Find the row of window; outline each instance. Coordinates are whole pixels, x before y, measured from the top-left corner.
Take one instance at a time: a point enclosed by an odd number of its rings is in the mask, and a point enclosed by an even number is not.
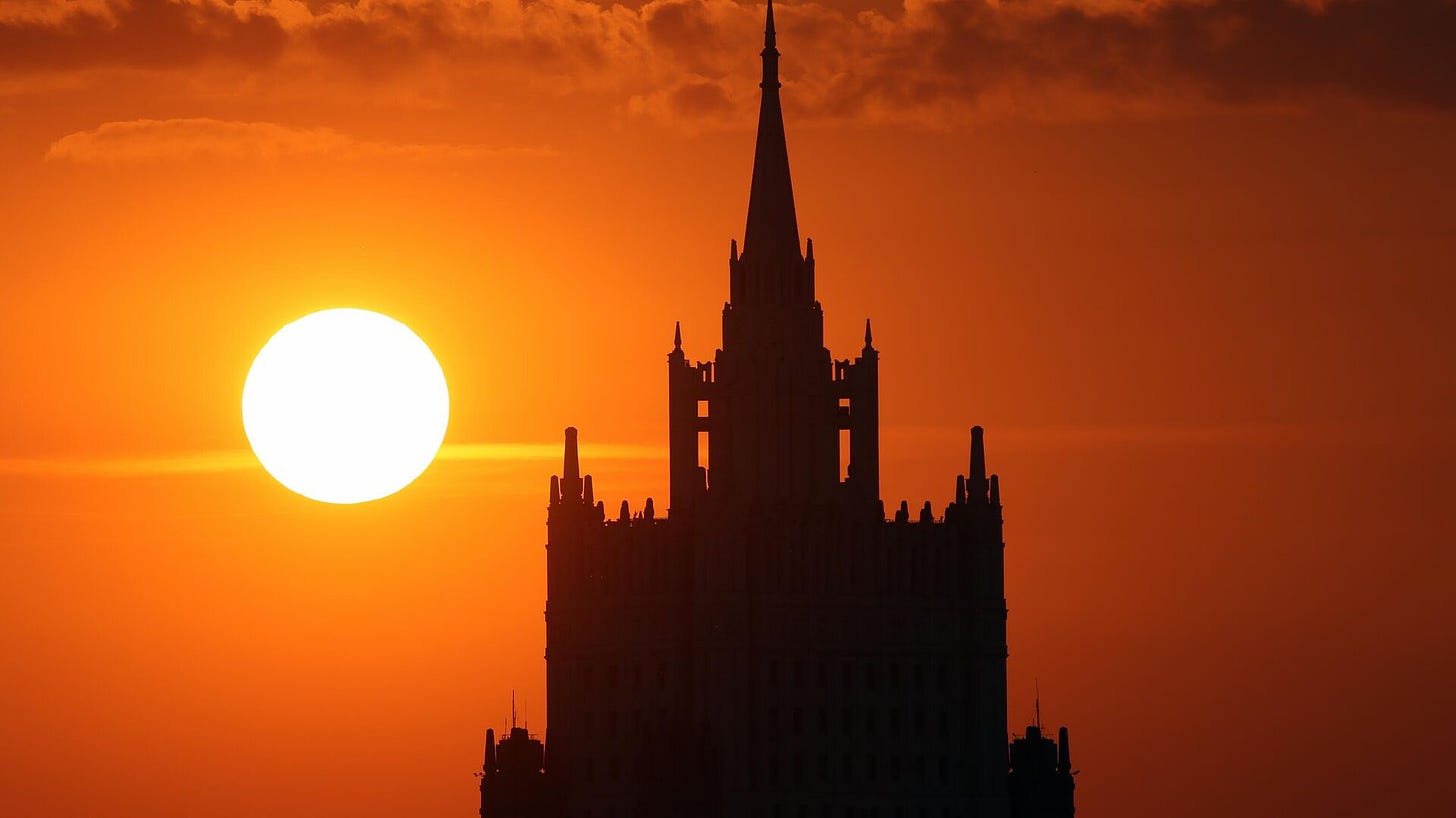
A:
[[[843,738],[851,738],[858,734],[856,725],[862,723],[862,735],[877,739],[881,734],[881,724],[885,726],[885,734],[891,737],[909,736],[922,738],[928,736],[926,712],[923,708],[915,708],[906,714],[897,707],[882,711],[845,707],[840,709],[835,729],[831,730],[830,708],[818,707],[814,719],[819,737],[828,737],[832,733]],[[608,740],[619,738],[619,727],[625,727],[624,713],[617,710],[602,711],[599,725],[596,711],[587,708],[582,714],[582,728],[589,735],[600,728]],[[807,731],[805,708],[795,707],[790,711],[789,732],[794,736],[805,736]],[[951,734],[950,718],[947,709],[939,709],[933,723],[935,732],[941,739],[949,739]],[[771,733],[778,733],[783,727],[779,720],[779,711],[776,706],[765,709],[766,720],[762,728]],[[636,709],[631,712],[630,728],[640,730],[643,723],[643,710]]]
[[[906,685],[918,691],[926,688],[927,669],[924,663],[905,663],[894,661],[843,661],[840,666],[838,675],[841,688],[853,688],[861,681],[865,690],[876,691],[883,681],[888,690],[895,691]],[[783,684],[785,675],[789,676],[793,687],[800,688],[806,684],[806,664],[817,664],[815,676],[818,688],[828,687],[830,676],[830,662],[822,660],[815,663],[795,661],[790,663],[790,672],[785,674],[782,660],[774,659],[767,663],[766,680],[771,686],[778,687]],[[934,669],[935,686],[943,693],[951,688],[951,667],[942,661]],[[641,689],[644,679],[642,663],[631,663],[624,673],[633,689]],[[604,685],[609,690],[617,690],[619,685],[619,664],[611,663],[604,668]],[[588,663],[580,672],[585,693],[593,693],[596,682],[596,667]],[[659,689],[665,687],[667,679],[667,662],[658,662],[655,669],[655,683]]]
[[[839,774],[835,776],[836,767],[827,754],[819,754],[816,769],[810,772],[818,782],[826,784],[874,784],[880,782],[926,784],[932,781],[926,755],[910,755],[869,753],[860,758],[851,753],[843,753],[837,767]],[[756,756],[750,761],[757,775],[760,759],[768,766],[761,772],[769,787],[788,785],[799,787],[805,784],[805,764],[803,755],[795,754],[786,770],[781,757],[776,754],[768,757]],[[951,763],[947,755],[939,755],[936,760],[935,779],[942,788],[950,785]],[[604,781],[616,783],[622,779],[622,768],[618,756],[609,756],[604,767]],[[582,758],[581,775],[586,784],[596,784],[597,766],[596,759],[590,756]]]
[[[903,804],[888,806],[855,804],[842,806],[775,803],[769,811],[755,810],[755,818],[825,818],[937,818],[964,818],[965,812],[949,806],[936,807],[924,805],[907,807]],[[623,810],[620,814],[616,805],[586,807],[583,812],[584,818],[631,818],[631,810]]]

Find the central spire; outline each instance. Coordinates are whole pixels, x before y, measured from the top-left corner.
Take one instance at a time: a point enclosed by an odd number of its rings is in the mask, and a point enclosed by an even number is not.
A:
[[[763,64],[762,95],[743,255],[746,260],[769,261],[801,258],[799,240],[779,91],[780,87],[772,0],[768,0],[764,48],[761,53]]]

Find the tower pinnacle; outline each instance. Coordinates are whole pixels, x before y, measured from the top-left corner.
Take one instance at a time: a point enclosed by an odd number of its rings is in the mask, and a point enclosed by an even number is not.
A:
[[[769,0],[766,16],[764,47],[761,53],[763,64],[761,103],[747,222],[742,250],[745,258],[756,261],[800,260],[801,256],[779,90],[778,57],[772,4]]]

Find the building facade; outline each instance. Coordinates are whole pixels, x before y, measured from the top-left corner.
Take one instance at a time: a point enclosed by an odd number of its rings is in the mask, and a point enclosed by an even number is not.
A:
[[[496,795],[532,790],[505,780],[505,742],[489,749],[482,787],[482,818],[653,818],[1007,818],[1014,813],[1007,739],[1006,627],[1000,487],[987,470],[982,430],[971,429],[967,472],[955,478],[953,495],[938,516],[929,502],[913,512],[904,503],[888,518],[879,494],[878,357],[867,320],[863,347],[853,359],[833,360],[824,343],[812,240],[800,245],[785,139],[772,8],[769,4],[764,47],[761,107],[744,245],[729,245],[729,299],[722,312],[722,343],[711,361],[690,362],[678,328],[668,358],[670,495],[667,508],[607,509],[579,465],[576,429],[566,429],[563,473],[551,478],[548,516],[546,638],[548,728],[539,768],[513,772],[550,795],[535,802]]]

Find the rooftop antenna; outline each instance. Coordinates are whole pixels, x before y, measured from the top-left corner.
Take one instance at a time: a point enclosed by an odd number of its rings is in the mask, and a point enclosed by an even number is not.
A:
[[[1035,717],[1035,721],[1038,731],[1040,731],[1042,727],[1042,722],[1040,714],[1039,693],[1039,679],[1034,679],[1035,693],[1035,702],[1034,707]]]
[[[513,689],[512,693],[511,708],[511,724],[513,732],[516,727],[516,716],[515,693]]]

